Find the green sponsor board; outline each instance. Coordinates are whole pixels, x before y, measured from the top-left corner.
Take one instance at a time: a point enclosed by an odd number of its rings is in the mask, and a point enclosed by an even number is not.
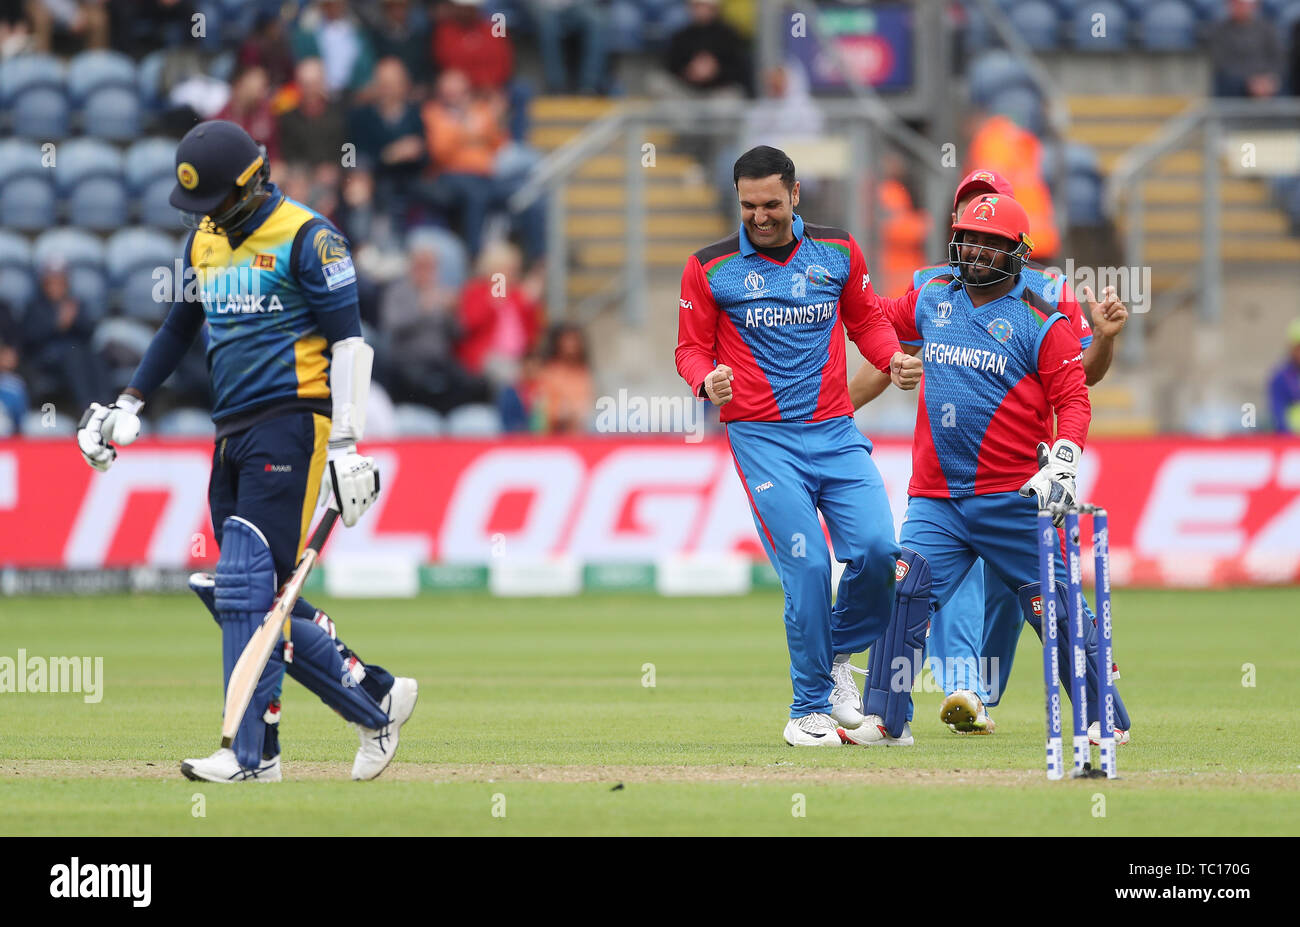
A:
[[[780,578],[770,563],[755,561],[751,567],[752,587],[756,589],[781,588]]]
[[[419,585],[421,592],[429,592],[485,590],[488,584],[488,569],[485,565],[465,564],[427,564],[419,567]]]
[[[619,590],[640,591],[652,591],[655,586],[655,566],[647,563],[606,563],[604,564],[586,564],[583,573],[583,586],[585,591]]]

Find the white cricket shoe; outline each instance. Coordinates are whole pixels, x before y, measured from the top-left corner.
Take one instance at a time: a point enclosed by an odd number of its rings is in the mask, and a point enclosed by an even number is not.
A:
[[[978,695],[970,690],[956,690],[945,698],[940,710],[940,718],[954,732],[965,734],[992,734],[997,728]]]
[[[889,735],[880,715],[867,715],[862,725],[853,729],[842,729],[841,734],[849,743],[865,746],[913,746],[914,740],[910,723],[906,721],[900,736],[896,737]]]
[[[1100,745],[1100,726],[1099,722],[1095,721],[1090,724],[1088,731],[1088,737],[1091,745]],[[1116,728],[1113,733],[1116,746],[1122,746],[1128,743],[1130,739],[1130,735],[1129,731]]]
[[[280,758],[278,754],[270,760],[262,760],[258,768],[254,770],[246,769],[240,766],[233,749],[222,747],[209,757],[184,760],[181,765],[181,771],[186,778],[196,781],[229,782],[257,781],[262,782],[280,782],[282,777],[281,772]]]
[[[414,678],[397,677],[380,706],[388,715],[389,723],[380,729],[370,729],[358,724],[360,743],[352,771],[352,780],[368,780],[376,778],[386,769],[394,756],[398,745],[400,728],[412,715],[418,696],[418,683]]]
[[[792,746],[842,746],[840,730],[835,721],[830,715],[823,713],[814,713],[802,717],[790,719],[785,727],[783,735],[786,742]]]
[[[866,717],[861,713],[862,697],[853,676],[852,666],[847,662],[832,664],[831,674],[834,682],[834,688],[830,697],[831,709],[830,716],[844,728],[855,728],[861,725]]]

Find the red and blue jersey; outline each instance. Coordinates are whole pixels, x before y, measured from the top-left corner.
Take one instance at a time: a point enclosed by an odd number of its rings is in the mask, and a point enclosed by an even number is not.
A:
[[[862,253],[851,235],[840,229],[807,224],[796,214],[792,229],[798,245],[783,264],[755,250],[742,225],[738,233],[698,251],[686,262],[681,285],[678,344],[675,354],[677,370],[698,396],[706,375],[718,364],[733,369],[733,399],[720,408],[721,421],[815,422],[854,413],[847,391],[844,330],[871,364],[886,372],[899,345],[893,327],[881,309],[894,302],[875,295]]]
[[[885,309],[903,342],[920,344],[924,369],[913,447],[913,469],[908,495],[952,498],[1014,491],[1037,472],[1036,446],[1040,442],[1053,443],[1053,413],[1057,420],[1057,436],[1084,446],[1091,416],[1080,342],[1062,313],[1027,285],[1023,275],[1008,294],[975,308],[962,283],[947,275],[936,276]]]
[[[1093,339],[1090,325],[1069,282],[1065,277],[1049,272],[1046,268],[1027,262],[1020,273],[1027,288],[1031,289],[1065,316],[1085,350],[1089,347]],[[937,277],[952,274],[952,265],[942,264],[920,268],[914,272],[910,289],[918,289],[926,282]]]

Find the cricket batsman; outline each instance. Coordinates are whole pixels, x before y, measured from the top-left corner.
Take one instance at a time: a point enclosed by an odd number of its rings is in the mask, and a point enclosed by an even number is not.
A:
[[[951,274],[936,276],[903,299],[883,306],[903,340],[919,344],[925,372],[917,418],[908,509],[901,531],[898,589],[888,629],[870,653],[864,724],[845,733],[853,743],[911,745],[911,690],[933,614],[937,633],[948,633],[958,653],[978,654],[983,622],[969,621],[952,628],[953,614],[937,615],[980,557],[999,582],[1019,596],[1026,620],[1033,619],[1031,603],[1037,594],[1036,511],[1050,503],[1073,503],[1076,474],[1092,416],[1079,339],[1066,317],[1025,284],[1022,264],[1032,249],[1026,212],[1011,196],[984,193],[969,204],[954,224],[950,252]],[[1057,584],[1063,611],[1064,585]]]
[[[940,715],[954,732],[966,734],[991,734],[996,727],[986,708],[996,706],[1006,688],[1024,620],[1019,598],[990,572],[979,559],[943,609],[952,619],[937,615],[927,639],[927,663],[947,695]],[[1115,342],[1127,319],[1128,311],[1109,286],[1098,303],[1087,286],[1082,292],[1089,305],[1092,324],[1082,310],[1068,279],[1055,276],[1026,258],[1021,274],[1026,286],[1062,314],[1080,340],[1085,381],[1090,388],[1102,379],[1113,361]],[[955,191],[951,223],[954,227],[968,203],[984,193],[1015,195],[1010,183],[996,171],[976,168],[965,177]],[[850,395],[856,410],[884,391],[888,384],[871,365],[863,364],[850,382]],[[954,645],[953,632],[975,616],[984,618],[979,655],[962,653]],[[952,265],[945,263],[915,270],[909,292],[939,276],[952,273]],[[1129,740],[1130,716],[1116,693],[1116,738],[1119,745]],[[919,343],[902,342],[905,351],[919,350]]]
[[[783,739],[793,746],[841,746],[843,729],[863,724],[860,694],[849,667],[849,658],[870,646],[883,633],[894,597],[894,573],[898,550],[885,488],[870,455],[872,445],[855,427],[846,386],[845,329],[867,359],[902,389],[916,388],[921,362],[901,351],[893,329],[879,307],[859,246],[846,231],[808,224],[797,213],[799,187],[793,162],[781,150],[761,145],[740,156],[732,170],[743,220],[737,233],[696,252],[686,263],[681,284],[676,368],[694,393],[718,405],[738,474],[745,489],[761,541],[781,580],[793,697]],[[846,564],[832,608],[830,559],[818,511],[825,519],[837,559]]]
[[[373,459],[357,454],[363,434],[373,352],[361,337],[355,273],[346,240],[325,217],[283,195],[271,181],[264,151],[238,124],[210,120],[192,128],[176,150],[176,184],[169,198],[191,230],[183,252],[184,294],[175,301],[125,391],[111,405],[92,404],[81,420],[76,440],[87,463],[104,472],[139,433],[139,413],[148,398],[170,376],[197,335],[204,330],[216,435],[208,494],[212,523],[220,554],[214,574],[193,574],[190,584],[220,626],[225,681],[303,551],[316,505],[333,497],[344,525],[353,526],[378,496],[379,478]],[[412,714],[418,694],[417,682],[363,663],[335,635],[332,620],[301,598],[293,609],[289,637],[272,655],[232,745],[205,758],[184,760],[181,769],[186,778],[219,782],[281,780],[278,731],[280,685],[285,671],[359,729],[360,741],[351,778],[374,779],[389,765],[398,745],[399,730]]]

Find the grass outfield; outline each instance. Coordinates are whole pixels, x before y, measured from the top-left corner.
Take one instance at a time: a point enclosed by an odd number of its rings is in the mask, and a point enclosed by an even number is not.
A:
[[[392,767],[375,783],[349,782],[356,732],[295,683],[285,679],[282,784],[227,786],[187,782],[179,775],[179,761],[217,747],[221,702],[218,632],[197,601],[181,597],[0,599],[0,655],[103,657],[103,701],[88,705],[80,694],[0,693],[0,834],[1278,834],[1300,833],[1300,762],[1291,725],[1300,659],[1293,637],[1300,588],[1242,591],[1117,591],[1115,598],[1117,657],[1124,674],[1120,686],[1134,719],[1133,743],[1119,750],[1121,781],[1046,782],[1043,772],[1044,708],[1036,638],[1026,634],[993,737],[953,736],[937,721],[938,693],[918,692],[915,748],[794,750],[780,740],[790,694],[778,593],[731,599],[673,599],[607,593],[548,600],[514,600],[462,594],[397,601],[316,602],[334,615],[341,634],[360,654],[421,682],[420,701]]]

